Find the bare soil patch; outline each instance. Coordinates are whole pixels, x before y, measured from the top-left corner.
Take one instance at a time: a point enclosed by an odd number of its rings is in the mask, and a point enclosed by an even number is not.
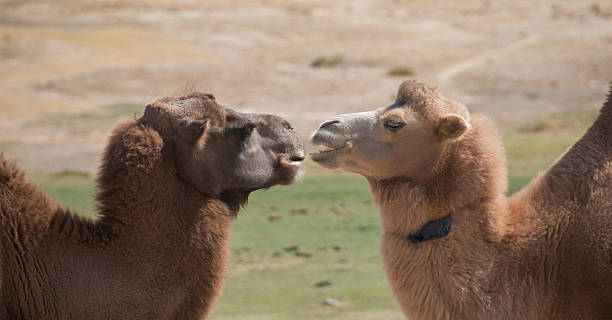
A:
[[[612,3],[602,0],[553,2],[473,0],[459,2],[398,0],[335,2],[325,1],[293,2],[267,0],[218,2],[185,0],[162,4],[155,1],[44,0],[40,1],[0,1],[0,150],[20,160],[29,169],[40,171],[82,170],[93,172],[106,136],[120,116],[84,132],[72,130],[62,122],[40,126],[30,125],[50,117],[78,115],[119,103],[143,104],[157,97],[179,92],[190,85],[213,92],[223,104],[243,110],[276,113],[288,118],[305,138],[320,121],[338,113],[361,111],[390,102],[397,84],[406,77],[389,75],[389,71],[398,66],[411,69],[416,77],[439,87],[447,95],[465,102],[471,109],[489,114],[504,124],[516,124],[532,117],[561,110],[593,108],[599,106],[606,92],[612,68]],[[332,57],[339,62],[319,67],[311,66],[318,57]]]

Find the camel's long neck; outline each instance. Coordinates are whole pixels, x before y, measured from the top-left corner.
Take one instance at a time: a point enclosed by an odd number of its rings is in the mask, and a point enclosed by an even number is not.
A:
[[[477,116],[472,118],[473,130],[446,150],[440,161],[436,164],[435,181],[427,185],[414,184],[409,180],[400,178],[384,181],[370,180],[372,195],[380,210],[382,230],[381,252],[388,278],[399,303],[409,317],[419,319],[453,319],[452,313],[473,308],[479,309],[491,304],[491,296],[487,291],[491,289],[497,276],[495,261],[500,251],[497,243],[503,231],[506,200],[504,196],[505,186],[505,164],[501,145],[493,127],[484,119]],[[451,215],[451,231],[446,237],[414,244],[408,237],[430,220],[446,213]]]
[[[119,255],[130,260],[129,265],[141,265],[143,276],[164,279],[175,279],[170,283],[150,283],[152,290],[159,290],[173,296],[189,300],[195,313],[206,314],[220,290],[227,261],[229,236],[232,219],[236,214],[227,204],[217,199],[205,197],[185,182],[166,171],[159,171],[142,181],[123,181],[117,184],[112,184],[118,188],[103,187],[99,196],[102,211],[113,225],[112,229],[118,234],[114,246]],[[183,318],[184,314],[176,317]]]
[[[175,245],[185,245],[202,232],[206,232],[214,237],[225,237],[231,225],[231,219],[236,213],[230,206],[219,200],[200,194],[197,190],[168,170],[160,169],[148,175],[141,174],[137,176],[113,172],[111,177],[101,176],[99,180],[100,184],[100,190],[97,197],[100,204],[100,214],[113,225],[113,229],[122,228],[130,230],[138,230],[139,242],[145,243],[149,239],[153,240],[167,236],[166,243],[176,241]]]
[[[452,216],[453,223],[463,218],[459,213],[464,210],[479,211],[479,208],[488,208],[487,211],[469,217],[475,230],[482,233],[480,224],[503,228],[503,213],[501,208],[490,208],[505,205],[506,176],[505,161],[502,147],[494,128],[488,119],[475,115],[472,120],[473,128],[466,137],[450,146],[446,149],[436,164],[432,181],[426,184],[417,184],[408,179],[398,178],[381,181],[369,179],[372,194],[381,214],[381,226],[386,233],[411,234],[429,221],[447,214]]]

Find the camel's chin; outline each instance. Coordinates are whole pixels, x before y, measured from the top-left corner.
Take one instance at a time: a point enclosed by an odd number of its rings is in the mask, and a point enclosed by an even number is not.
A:
[[[312,153],[310,155],[311,160],[320,165],[326,168],[331,169],[336,169],[339,167],[341,155],[340,150],[333,151],[329,151]]]
[[[304,167],[302,167],[297,171],[296,171],[294,175],[289,179],[288,178],[287,183],[284,183],[284,185],[290,185],[295,183],[299,181],[303,176],[305,171]]]
[[[305,171],[305,167],[304,165],[300,165],[299,167],[294,168],[291,174],[287,175],[285,181],[280,184],[286,185],[290,185],[295,183],[300,180],[303,176]]]
[[[305,168],[304,161],[300,160],[301,161],[289,161],[281,158],[280,163],[280,169],[276,174],[281,178],[278,180],[278,184],[285,185],[290,185],[300,180],[305,172]]]

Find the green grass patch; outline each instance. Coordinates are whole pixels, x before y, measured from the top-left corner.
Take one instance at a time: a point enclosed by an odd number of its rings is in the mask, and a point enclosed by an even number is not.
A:
[[[520,133],[538,133],[548,131],[556,132],[573,133],[578,131],[582,131],[590,125],[597,118],[598,110],[593,109],[591,110],[580,110],[557,112],[545,117],[529,121],[518,127],[516,131]]]
[[[388,76],[409,77],[413,77],[417,74],[416,73],[411,67],[405,66],[397,66],[388,70],[387,74]]]
[[[347,312],[359,312],[369,310],[395,310],[396,306],[385,278],[377,249],[380,235],[377,211],[371,201],[367,184],[364,178],[354,175],[333,173],[325,175],[307,175],[303,182],[291,187],[279,187],[263,192],[254,193],[246,210],[240,214],[235,224],[231,243],[232,257],[223,296],[213,314],[213,318],[223,319],[234,316],[259,314],[282,319],[309,319],[332,318]],[[322,305],[327,296],[347,303],[346,307],[332,308]],[[325,280],[331,281],[331,286],[316,287],[315,283]],[[284,252],[283,247],[297,244],[298,250]],[[295,252],[308,253],[311,257],[303,257]],[[279,217],[272,221],[267,218],[272,215]],[[255,291],[258,299],[253,299]]]

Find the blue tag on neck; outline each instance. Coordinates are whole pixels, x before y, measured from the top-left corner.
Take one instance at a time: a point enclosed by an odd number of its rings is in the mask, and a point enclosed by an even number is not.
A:
[[[416,233],[410,234],[409,238],[413,243],[417,243],[436,239],[444,237],[450,233],[451,227],[451,216],[450,214],[440,219],[428,222],[420,228]]]

